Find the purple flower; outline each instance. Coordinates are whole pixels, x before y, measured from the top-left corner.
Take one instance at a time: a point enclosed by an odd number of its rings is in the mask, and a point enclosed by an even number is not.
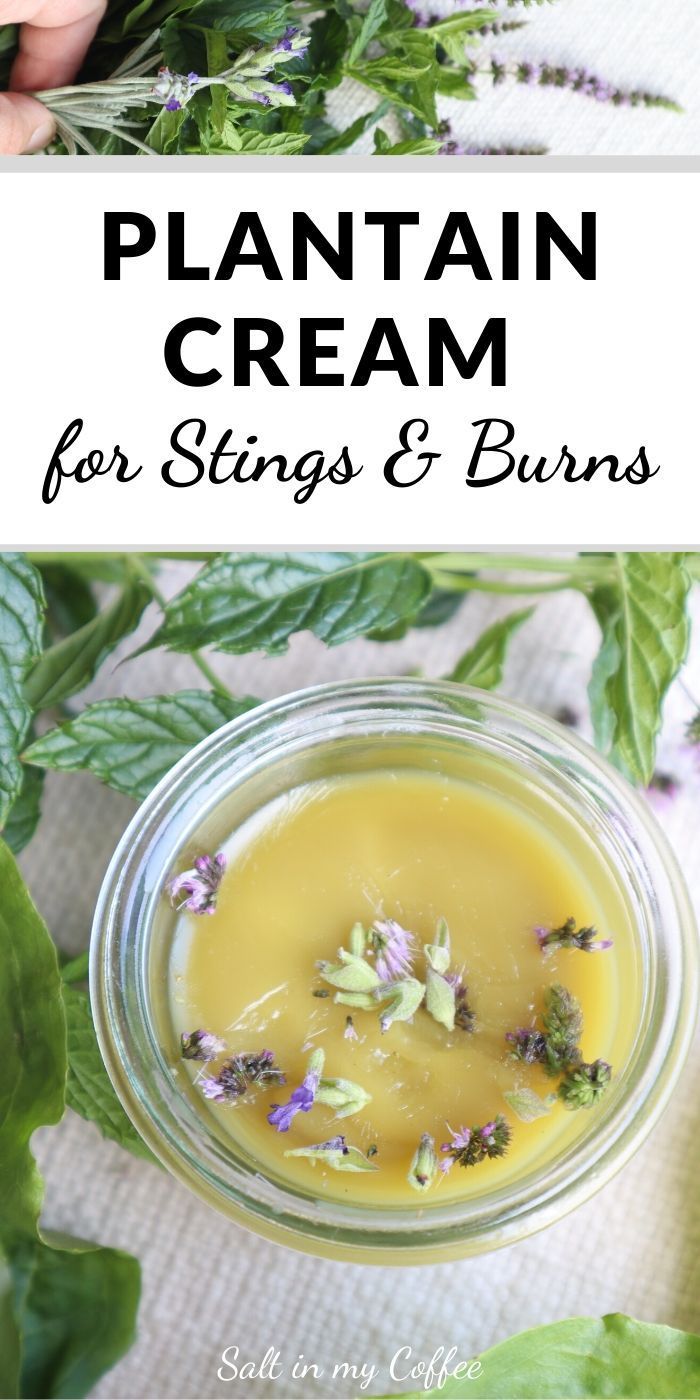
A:
[[[208,855],[199,857],[195,860],[194,867],[173,878],[166,886],[166,890],[174,907],[179,910],[184,908],[194,915],[214,914],[219,890],[226,866],[226,857],[220,853],[213,857]],[[166,110],[174,110],[166,104]]]
[[[295,1116],[300,1112],[309,1112],[314,1103],[320,1077],[318,1072],[311,1070],[305,1075],[301,1085],[293,1091],[288,1102],[282,1105],[273,1105],[272,1111],[268,1115],[268,1122],[280,1132],[288,1131]]]
[[[441,1151],[446,1152],[453,1150],[460,1151],[469,1146],[472,1134],[470,1128],[461,1128],[455,1132],[450,1128],[452,1136],[450,1142],[442,1144]]]
[[[488,1158],[495,1158],[505,1155],[511,1138],[511,1129],[501,1114],[481,1127],[461,1128],[456,1134],[452,1131],[452,1140],[442,1145],[442,1151],[448,1154],[440,1165],[442,1171],[447,1172],[455,1162],[461,1166],[473,1166]]]
[[[352,1016],[348,1015],[346,1018],[345,1028],[343,1034],[345,1039],[353,1041],[358,1041],[359,1037],[355,1029]]]
[[[413,935],[393,920],[375,921],[370,931],[370,943],[376,955],[375,970],[383,982],[393,982],[409,976],[411,972],[414,943]]]
[[[520,1028],[515,1031],[506,1033],[505,1040],[514,1046],[513,1054],[518,1059],[527,1064],[542,1063],[546,1060],[547,1044],[546,1036],[542,1032],[529,1028]]]
[[[514,77],[517,82],[532,85],[552,86],[576,92],[600,102],[608,102],[615,105],[655,107],[678,109],[675,103],[651,93],[642,91],[626,92],[583,68],[575,69],[562,65],[524,60],[505,61],[494,56],[490,59],[488,68],[481,70],[489,73],[494,83],[499,83],[509,76]]]
[[[181,1033],[181,1053],[183,1058],[208,1062],[213,1060],[226,1049],[225,1042],[206,1030],[198,1029],[189,1033]]]
[[[251,92],[251,99],[265,106],[271,105],[271,99],[265,94],[258,92]]]
[[[196,72],[191,72],[187,74],[187,79],[191,86],[195,86],[199,81],[199,76]]]
[[[175,111],[180,110],[182,105],[181,102],[176,99],[172,99],[165,104],[165,111]]]
[[[288,81],[284,81],[275,85],[275,90],[286,95],[291,96],[293,91],[291,85]]]
[[[215,1102],[223,1104],[231,1101],[231,1096],[227,1091],[219,1076],[202,1076],[198,1082],[201,1090],[205,1097]]]
[[[293,26],[289,26],[282,37],[275,46],[277,51],[291,52],[292,48],[292,40],[298,32],[298,28]]]
[[[283,1072],[275,1065],[273,1052],[266,1050],[260,1052],[243,1052],[232,1057],[224,1063],[217,1076],[203,1076],[197,1081],[205,1097],[219,1103],[231,1103],[240,1098],[250,1087],[265,1088],[286,1083],[286,1078]]]

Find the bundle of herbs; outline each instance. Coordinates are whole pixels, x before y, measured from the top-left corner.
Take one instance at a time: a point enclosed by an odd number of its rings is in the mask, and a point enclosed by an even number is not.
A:
[[[515,13],[547,0],[501,0],[493,8],[471,5],[459,10],[454,0],[444,16],[433,15],[426,0],[319,0],[112,0],[76,85],[37,94],[55,115],[58,137],[50,149],[52,154],[182,154],[331,155],[351,150],[362,135],[373,129],[376,155],[538,154],[544,148],[488,147],[463,146],[452,139],[449,124],[441,114],[441,99],[474,100],[478,93],[477,79],[564,88],[612,106],[676,106],[668,98],[640,90],[625,91],[582,67],[517,60],[504,62],[492,52],[493,37],[522,25]],[[364,110],[348,127],[337,130],[328,117],[328,94],[347,79],[362,87],[365,94]],[[6,86],[17,43],[16,27],[0,26],[0,86]]]

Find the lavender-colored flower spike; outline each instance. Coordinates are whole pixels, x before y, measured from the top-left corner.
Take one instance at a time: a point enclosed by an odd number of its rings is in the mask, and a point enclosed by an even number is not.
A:
[[[310,1057],[309,1066],[300,1086],[293,1090],[289,1100],[286,1104],[274,1105],[268,1116],[268,1122],[280,1132],[288,1131],[296,1115],[300,1112],[308,1113],[315,1101],[323,1068],[324,1055],[322,1051],[317,1051]]]
[[[187,1033],[181,1033],[181,1053],[183,1058],[208,1062],[213,1060],[226,1049],[225,1042],[206,1030],[200,1029]]]
[[[575,919],[570,916],[560,928],[552,928],[538,926],[534,929],[541,950],[547,956],[562,948],[575,948],[587,952],[604,951],[612,946],[612,939],[595,939],[596,929],[592,926],[577,928]]]
[[[496,85],[509,77],[530,86],[551,86],[576,92],[600,102],[610,103],[616,106],[679,109],[677,104],[666,98],[641,90],[624,90],[582,67],[576,68],[542,62],[533,62],[525,60],[503,60],[494,55],[485,70]]]
[[[166,890],[174,907],[179,910],[183,908],[196,915],[212,915],[215,911],[219,889],[226,867],[226,857],[220,853],[213,857],[208,855],[199,857],[195,860],[194,867],[173,878],[166,886]]]
[[[413,935],[394,920],[375,921],[370,930],[369,942],[376,955],[375,967],[378,975],[383,982],[393,982],[409,976],[411,972],[414,943]]]
[[[469,145],[465,146],[453,139],[449,139],[442,144],[437,153],[442,156],[530,156],[546,154],[545,148],[539,147],[482,147],[475,145]]]

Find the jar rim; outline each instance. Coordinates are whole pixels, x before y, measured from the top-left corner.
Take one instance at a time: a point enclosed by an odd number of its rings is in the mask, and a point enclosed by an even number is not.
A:
[[[533,708],[454,682],[391,677],[317,685],[267,701],[224,725],[190,751],[157,784],[128,825],[107,871],[95,911],[90,960],[91,999],[100,1049],[115,1090],[141,1136],[166,1167],[205,1200],[260,1234],[311,1252],[364,1262],[418,1263],[427,1258],[453,1258],[508,1244],[562,1217],[607,1182],[638,1148],[665,1109],[689,1047],[698,1000],[698,950],[693,911],[678,864],[651,810],[622,776],[583,739]],[[349,1206],[241,1168],[207,1132],[174,1083],[153,1036],[148,1013],[149,944],[156,894],[162,888],[172,852],[182,847],[201,816],[205,789],[210,811],[220,802],[225,788],[297,746],[326,740],[333,735],[408,733],[482,739],[528,759],[532,769],[556,779],[608,817],[610,832],[639,884],[650,973],[627,1093],[596,1113],[596,1133],[584,1133],[541,1171],[531,1172],[489,1193],[425,1209]]]

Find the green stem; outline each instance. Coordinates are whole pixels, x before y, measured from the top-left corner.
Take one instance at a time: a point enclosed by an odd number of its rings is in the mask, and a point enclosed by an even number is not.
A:
[[[430,570],[434,586],[440,590],[462,592],[475,591],[508,595],[539,594],[582,588],[582,584],[570,577],[558,582],[540,583],[510,583],[494,580],[487,580],[481,577],[460,576],[450,573],[443,573],[439,570]]]
[[[156,584],[154,579],[142,556],[130,553],[127,557],[127,563],[133,572],[140,578],[162,610],[166,609],[166,599]],[[192,662],[211,685],[214,690],[221,694],[232,697],[233,693],[230,689],[216,673],[204,656],[198,651],[193,651],[188,654]]]
[[[614,561],[606,558],[577,556],[567,559],[551,557],[545,554],[532,556],[512,554],[476,553],[431,553],[418,555],[429,566],[434,558],[440,572],[457,573],[486,570],[533,572],[544,574],[562,574],[581,577],[596,583],[609,578],[614,574]]]

